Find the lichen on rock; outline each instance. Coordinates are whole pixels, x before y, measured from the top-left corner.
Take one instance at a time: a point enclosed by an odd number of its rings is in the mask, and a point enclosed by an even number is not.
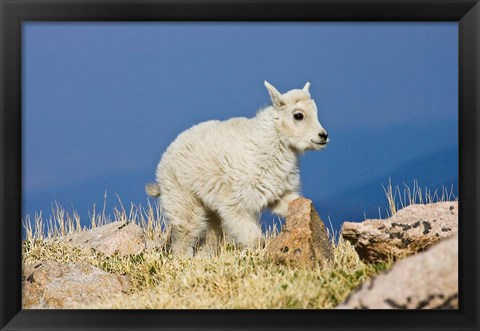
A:
[[[324,224],[313,207],[312,201],[304,198],[299,198],[292,201],[289,205],[286,223],[279,235],[271,241],[267,247],[266,258],[291,266],[310,268],[320,265],[333,258],[333,250]]]
[[[385,262],[390,259],[396,260],[427,249],[437,242],[458,232],[458,201],[441,202],[423,205],[417,204],[408,206],[400,210],[388,219],[374,219],[361,222],[344,222],[341,232],[342,237],[351,243],[363,261],[369,263]]]

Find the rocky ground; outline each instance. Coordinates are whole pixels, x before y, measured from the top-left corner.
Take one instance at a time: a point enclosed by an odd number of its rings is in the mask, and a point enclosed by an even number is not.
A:
[[[420,205],[411,205],[399,211],[387,220],[366,220],[360,223],[344,222],[342,229],[342,236],[352,244],[362,260],[368,263],[377,262],[388,260],[398,261],[391,270],[369,280],[353,293],[338,308],[426,309],[458,309],[458,201],[452,201]]]
[[[381,262],[392,258],[396,260],[427,249],[441,240],[458,233],[458,202],[453,201],[421,205],[412,205],[400,210],[388,219],[380,219],[366,220],[362,222],[344,222],[341,233],[344,238],[353,244],[361,259],[367,262]]]
[[[335,306],[340,309],[361,308],[428,309],[458,309],[458,202],[446,202],[408,206],[387,219],[344,223],[339,244],[333,245],[322,222],[309,199],[299,198],[290,204],[286,224],[278,235],[268,240],[265,248],[251,252],[240,252],[225,244],[219,252],[182,262],[168,254],[164,241],[152,240],[138,224],[126,221],[115,222],[88,230],[39,241],[24,243],[23,288],[23,308],[203,308],[331,308]],[[185,296],[194,294],[203,299],[193,304]]]
[[[351,308],[358,309],[366,309],[370,308],[381,309],[458,309],[458,235],[455,234],[439,243],[428,250],[407,258],[394,265],[392,269],[367,281],[346,299],[344,303],[337,307],[341,309]]]

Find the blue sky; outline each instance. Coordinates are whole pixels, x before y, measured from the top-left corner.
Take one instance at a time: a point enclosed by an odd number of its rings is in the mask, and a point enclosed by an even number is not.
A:
[[[282,92],[311,83],[310,91],[318,106],[320,123],[328,130],[331,141],[324,152],[308,152],[301,158],[302,194],[313,200],[322,219],[330,218],[336,229],[344,220],[359,221],[366,217],[378,217],[378,208],[384,211],[387,203],[382,187],[390,178],[395,185],[411,184],[415,179],[432,190],[453,185],[454,193],[458,193],[458,88],[457,23],[61,23],[23,22],[23,215],[41,211],[48,216],[53,201],[58,201],[68,210],[77,209],[86,225],[93,202],[101,207],[107,190],[107,212],[117,204],[116,192],[125,205],[145,203],[144,184],[154,179],[154,171],[162,153],[180,132],[201,121],[239,116],[253,117],[258,109],[269,104],[269,98],[262,81],[267,80]],[[266,211],[264,219],[268,221],[272,216]]]

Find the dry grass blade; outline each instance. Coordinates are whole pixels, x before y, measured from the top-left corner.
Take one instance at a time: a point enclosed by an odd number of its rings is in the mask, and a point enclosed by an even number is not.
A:
[[[399,210],[409,205],[418,204],[432,204],[430,203],[458,200],[454,193],[453,185],[451,185],[450,190],[443,186],[439,195],[438,190],[432,191],[426,187],[423,190],[419,185],[417,180],[414,180],[411,188],[407,183],[403,183],[403,195],[400,188],[397,184],[394,188],[390,178],[386,187],[382,182],[382,186],[388,202],[389,207],[387,211],[387,216],[389,217],[395,214]]]
[[[58,203],[54,204],[51,218],[44,219],[42,213],[35,214],[33,222],[28,214],[22,221],[25,231],[25,239],[23,245],[23,263],[50,260],[65,262],[85,261],[108,272],[129,276],[131,284],[130,292],[110,297],[80,308],[276,308],[332,308],[345,299],[349,293],[370,277],[379,273],[390,267],[392,263],[366,265],[359,258],[353,247],[341,237],[336,242],[333,227],[329,230],[334,248],[334,258],[329,264],[312,270],[292,269],[263,259],[264,249],[239,250],[231,241],[224,240],[217,252],[200,255],[191,259],[183,259],[169,254],[166,245],[170,229],[163,216],[159,204],[148,199],[145,207],[132,205],[128,212],[117,195],[121,208],[115,208],[112,219],[106,213],[105,203],[101,214],[97,214],[94,205],[90,220],[92,229],[114,221],[124,221],[136,223],[144,229],[145,239],[163,243],[136,255],[107,257],[94,251],[89,252],[50,239],[55,237],[82,231],[79,214],[74,211],[71,217]],[[457,199],[453,194],[453,187],[449,190],[442,188],[441,193],[420,188],[416,180],[411,190],[406,184],[403,193],[397,185],[394,189],[390,179],[387,187],[383,186],[389,205],[388,214],[392,215],[400,209],[410,204],[422,202],[427,203]],[[266,231],[266,244],[279,233],[278,222]]]
[[[182,259],[168,253],[165,245],[148,250],[137,255],[108,257],[98,253],[85,251],[67,244],[52,240],[52,238],[77,231],[85,231],[79,226],[80,222],[77,212],[71,216],[56,202],[51,216],[47,223],[40,213],[35,216],[35,221],[33,226],[29,215],[23,220],[26,236],[23,246],[23,263],[51,260],[63,263],[79,261],[85,261],[106,271],[129,276],[131,283],[130,292],[94,303],[86,308],[331,308],[338,304],[357,286],[378,270],[362,263],[351,245],[341,239],[336,244],[332,238],[335,253],[333,261],[322,269],[306,270],[292,269],[264,260],[264,249],[239,250],[231,241],[224,240],[217,253],[208,254],[190,259]],[[112,221],[123,221],[134,222],[142,227],[148,240],[166,243],[170,230],[163,217],[159,205],[148,200],[145,207],[132,205],[128,211],[122,206],[114,210],[113,218],[106,217],[104,209],[100,215],[95,213],[95,208],[90,217],[91,227],[97,227]],[[277,221],[266,233],[267,242],[277,235],[279,231]]]

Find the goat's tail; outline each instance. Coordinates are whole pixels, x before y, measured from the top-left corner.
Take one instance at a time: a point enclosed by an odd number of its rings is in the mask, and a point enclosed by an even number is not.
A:
[[[145,190],[146,192],[149,196],[157,198],[160,197],[161,193],[161,191],[160,187],[158,183],[148,183],[147,185],[146,183]]]

